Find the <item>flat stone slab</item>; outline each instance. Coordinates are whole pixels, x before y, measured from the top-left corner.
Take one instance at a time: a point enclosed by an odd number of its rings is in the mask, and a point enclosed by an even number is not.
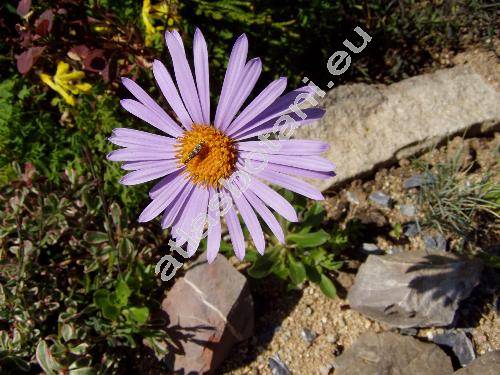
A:
[[[347,350],[341,355],[335,359],[335,375],[356,375],[379,374],[424,375],[445,375],[454,373],[450,358],[437,345],[430,343],[424,343],[410,336],[403,336],[390,332],[378,334],[369,332],[364,334]]]
[[[482,267],[481,263],[462,258],[452,254],[430,254],[424,251],[411,251],[382,256],[374,255],[369,255],[365,263],[359,268],[355,281],[348,294],[348,298],[351,308],[360,312],[371,318],[399,328],[445,326],[452,324],[460,301],[468,297],[475,286],[479,284]]]
[[[336,164],[336,178],[312,182],[323,190],[371,171],[378,166],[389,164],[412,155],[435,143],[455,134],[463,134],[464,130],[474,126],[477,132],[489,131],[500,123],[500,92],[496,91],[497,82],[482,75],[479,67],[473,64],[467,64],[414,77],[389,85],[348,84],[331,90],[320,102],[320,106],[326,109],[326,114],[320,121],[298,128],[294,136],[298,138],[319,139],[330,143],[330,150],[323,155]],[[487,61],[497,80],[500,74],[500,65],[496,59],[492,58]]]
[[[254,317],[253,302],[245,277],[232,266],[225,257],[219,254],[214,262],[209,265],[203,257],[194,263],[182,278],[178,279],[162,303],[162,308],[169,317],[168,333],[175,344],[170,349],[171,355],[167,362],[173,363],[175,373],[190,373],[203,374],[213,372],[221,363],[236,343],[252,336],[254,328]]]

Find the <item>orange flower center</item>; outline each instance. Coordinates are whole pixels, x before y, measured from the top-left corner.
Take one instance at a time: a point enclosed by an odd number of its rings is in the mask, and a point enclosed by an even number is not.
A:
[[[233,173],[237,159],[237,152],[233,140],[219,130],[212,126],[194,124],[191,130],[185,132],[182,137],[178,138],[176,158],[177,157],[180,164],[185,166],[185,172],[189,174],[193,182],[207,186],[215,187],[219,186],[221,179],[227,179]]]

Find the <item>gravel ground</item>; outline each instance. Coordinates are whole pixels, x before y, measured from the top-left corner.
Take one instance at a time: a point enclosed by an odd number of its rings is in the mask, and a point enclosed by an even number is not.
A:
[[[308,285],[300,291],[285,292],[283,283],[276,279],[250,280],[256,307],[256,319],[255,336],[235,347],[230,355],[218,372],[224,374],[272,374],[269,359],[278,357],[293,374],[332,374],[334,358],[352,345],[359,336],[367,331],[378,332],[390,330],[388,326],[376,322],[350,309],[346,294],[353,282],[357,269],[366,256],[359,251],[361,242],[373,242],[388,253],[396,247],[408,251],[423,247],[421,236],[396,238],[388,233],[397,225],[413,220],[401,214],[400,209],[401,204],[416,204],[416,190],[403,190],[403,181],[416,173],[410,161],[402,160],[399,165],[389,169],[382,169],[369,181],[355,180],[339,191],[329,193],[325,205],[330,219],[343,224],[353,219],[361,220],[369,229],[368,233],[344,253],[346,262],[340,273],[335,276],[339,296],[335,299],[329,299],[314,285]],[[489,269],[484,272],[482,284],[473,292],[473,296],[462,302],[457,317],[456,327],[464,329],[473,341],[477,355],[493,350],[500,350],[500,328],[498,291],[499,279],[498,273]],[[490,171],[499,176],[499,164],[500,134],[489,137],[464,139],[454,138],[446,148],[434,149],[419,158],[434,163],[456,152],[457,148],[463,148],[464,161],[477,163],[477,172]],[[368,200],[369,194],[377,189],[391,196],[395,203],[392,208],[378,207]],[[443,328],[419,329],[416,336],[423,340],[429,340],[433,335],[443,332]],[[490,243],[499,243],[498,226],[493,226],[493,234],[485,239]],[[454,246],[453,238],[449,238],[450,246]]]

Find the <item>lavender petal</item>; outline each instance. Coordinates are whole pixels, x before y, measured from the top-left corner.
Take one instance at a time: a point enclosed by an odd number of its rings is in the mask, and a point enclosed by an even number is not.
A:
[[[194,65],[197,88],[200,100],[203,118],[205,124],[210,124],[210,102],[209,77],[208,52],[206,42],[200,30],[196,27],[193,44]]]
[[[166,42],[172,59],[176,80],[179,87],[180,93],[184,103],[194,123],[203,123],[203,118],[198,94],[193,77],[184,49],[183,44],[179,41],[179,37],[167,31],[165,35]]]
[[[239,260],[243,260],[245,255],[245,244],[243,232],[239,221],[236,212],[231,204],[225,215],[226,222],[235,254]],[[224,196],[229,196],[229,193],[225,193]]]
[[[233,199],[244,222],[248,229],[258,252],[262,255],[265,249],[265,241],[263,232],[262,228],[254,211],[240,190],[239,192],[231,192]]]
[[[232,122],[227,128],[227,134],[230,136],[243,127],[266,109],[282,94],[286,87],[287,81],[286,77],[282,77],[272,82],[248,105]]]
[[[229,106],[228,107],[224,117],[220,124],[220,129],[225,130],[229,125],[238,111],[239,111],[242,105],[246,100],[253,89],[259,77],[262,70],[262,64],[260,58],[256,58],[249,61],[245,66],[239,80],[239,85],[233,92],[233,97]]]
[[[208,226],[207,251],[207,259],[208,263],[212,263],[215,259],[220,249],[221,235],[220,207],[218,192],[214,189],[210,189],[210,195],[209,202],[215,202],[213,207],[209,206],[208,213],[209,217]]]
[[[232,100],[234,91],[238,86],[240,77],[244,69],[248,50],[248,41],[246,35],[242,34],[236,41],[233,47],[229,60],[218,105],[216,111],[214,123],[216,128],[220,128],[226,121],[226,115]]]
[[[324,200],[324,198],[320,191],[315,188],[310,184],[303,181],[287,175],[277,172],[269,170],[265,170],[258,173],[258,176],[266,180],[271,183],[292,191],[305,196],[312,199],[319,200]]]
[[[190,131],[193,121],[184,105],[176,87],[168,71],[162,62],[158,60],[154,60],[153,65],[153,74],[163,95],[183,126]]]

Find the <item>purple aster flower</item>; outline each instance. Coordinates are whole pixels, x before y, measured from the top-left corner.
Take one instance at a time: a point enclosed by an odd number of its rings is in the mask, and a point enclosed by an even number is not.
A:
[[[322,117],[324,110],[314,108],[292,111],[290,106],[304,101],[304,95],[311,95],[312,91],[309,87],[300,88],[282,96],[286,86],[286,78],[280,78],[272,82],[243,109],[243,105],[254,87],[261,72],[262,64],[258,58],[247,61],[248,43],[246,36],[242,34],[233,45],[215,117],[211,119],[207,44],[198,28],[195,33],[193,46],[194,64],[193,76],[180,35],[177,31],[165,32],[166,43],[172,59],[175,81],[162,63],[156,59],[153,64],[153,74],[162,92],[177,118],[173,119],[139,86],[132,80],[123,77],[123,84],[136,99],[123,99],[121,104],[126,110],[164,133],[159,135],[127,128],[115,128],[109,141],[124,148],[110,152],[108,160],[123,162],[122,168],[129,172],[119,181],[125,185],[134,185],[161,178],[149,193],[151,201],[140,215],[139,222],[147,222],[163,213],[161,224],[163,228],[172,227],[172,235],[179,247],[187,243],[187,252],[190,257],[194,254],[207,227],[207,260],[212,263],[218,253],[221,239],[221,219],[225,219],[236,256],[242,260],[245,254],[245,242],[237,211],[242,218],[259,253],[263,254],[265,247],[264,235],[258,216],[266,224],[280,242],[284,242],[284,233],[271,209],[289,221],[297,221],[297,216],[291,204],[263,181],[317,200],[324,199],[321,192],[308,183],[294,177],[325,178],[333,176],[333,164],[319,155],[328,149],[328,144],[320,141],[287,139],[266,140],[263,135],[310,123]]]

